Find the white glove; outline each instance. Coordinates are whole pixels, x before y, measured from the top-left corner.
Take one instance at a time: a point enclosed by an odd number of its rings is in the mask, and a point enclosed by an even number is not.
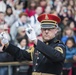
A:
[[[34,30],[32,30],[31,35],[31,40],[36,40],[37,39],[36,34]]]
[[[30,29],[27,31],[26,32],[27,35],[30,40],[34,40],[37,39],[34,29],[32,29],[34,28]]]
[[[7,35],[5,32],[2,32],[0,35],[0,39],[3,44],[5,44],[9,43]]]

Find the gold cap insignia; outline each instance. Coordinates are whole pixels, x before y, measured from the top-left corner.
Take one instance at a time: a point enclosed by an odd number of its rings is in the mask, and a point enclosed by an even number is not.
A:
[[[46,13],[45,19],[48,20],[49,18],[47,14]]]

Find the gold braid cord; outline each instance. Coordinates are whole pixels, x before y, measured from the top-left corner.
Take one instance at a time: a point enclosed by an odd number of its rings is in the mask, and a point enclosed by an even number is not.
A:
[[[33,61],[33,59],[34,47],[30,47],[30,48],[26,50],[27,52],[31,54],[31,58]]]

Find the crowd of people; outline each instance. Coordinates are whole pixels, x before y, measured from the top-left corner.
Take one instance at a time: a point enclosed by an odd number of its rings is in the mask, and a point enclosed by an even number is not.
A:
[[[41,25],[37,18],[38,18],[39,15],[44,13],[47,14],[54,14],[60,17],[61,18],[61,22],[59,24],[60,30],[57,35],[57,38],[63,42],[66,46],[66,56],[63,68],[62,75],[75,75],[76,73],[76,68],[75,64],[76,58],[76,32],[75,34],[76,30],[76,4],[75,0],[0,0],[0,33],[5,32],[7,34],[9,42],[20,48],[22,50],[26,50],[33,47],[34,45],[30,39],[31,39],[31,36],[27,33],[30,33],[32,29],[33,30],[34,30],[37,37],[37,38],[42,39],[42,36],[40,28],[41,28]],[[11,61],[15,61],[15,58],[14,58],[8,54],[4,52],[0,52],[0,62]],[[3,45],[2,43],[0,46],[0,50],[2,51]],[[4,74],[0,74],[3,75],[7,75],[5,74],[7,73],[2,71],[2,73],[6,73]],[[68,61],[70,62],[66,63],[66,61]],[[6,58],[9,57],[9,60]],[[3,68],[6,69],[6,68],[7,67]],[[32,36],[34,36],[33,34]],[[72,60],[70,61],[68,60]],[[2,70],[2,67],[1,68]]]

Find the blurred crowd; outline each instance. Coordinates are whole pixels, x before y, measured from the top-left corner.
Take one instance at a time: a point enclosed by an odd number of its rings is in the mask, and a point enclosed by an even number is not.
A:
[[[75,64],[76,58],[76,32],[75,34],[76,30],[76,1],[74,0],[0,0],[0,33],[3,32],[5,32],[7,34],[9,42],[15,45],[21,49],[22,50],[26,50],[33,47],[34,45],[30,39],[30,36],[27,35],[27,32],[31,33],[31,29],[33,29],[34,30],[36,34],[38,39],[42,39],[41,37],[40,24],[37,19],[38,15],[43,14],[41,13],[53,14],[58,15],[61,19],[61,23],[59,23],[60,31],[58,34],[57,38],[63,42],[66,46],[66,56],[65,63],[63,67],[62,75],[76,75],[76,68]],[[3,48],[3,44],[0,44],[0,62],[11,61],[15,61],[15,58],[14,58],[8,54],[3,52],[1,52],[2,48]],[[6,68],[8,67],[3,67],[5,68],[4,69],[6,72],[0,71],[0,74],[1,75],[6,75],[7,69]],[[67,63],[66,64],[67,59],[68,61],[69,59],[73,61],[71,63],[71,61]],[[3,68],[2,66],[1,68],[0,66],[0,70],[2,70]],[[11,73],[12,75],[12,72]]]

